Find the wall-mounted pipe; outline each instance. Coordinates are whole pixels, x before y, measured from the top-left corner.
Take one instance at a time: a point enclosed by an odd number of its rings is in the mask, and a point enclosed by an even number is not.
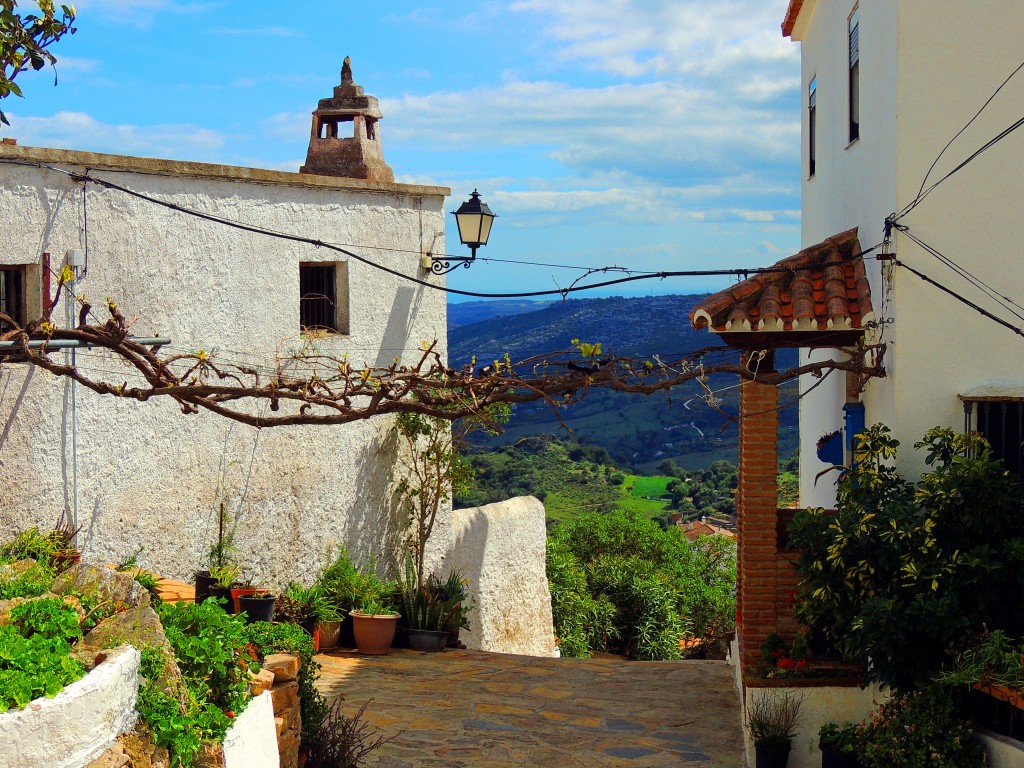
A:
[[[37,349],[45,347],[49,350],[89,348],[100,346],[89,342],[84,342],[77,340],[31,340],[27,343],[30,349]],[[128,337],[124,340],[147,346],[158,348],[170,344],[172,339],[165,337]],[[18,353],[22,348],[21,343],[13,341],[0,342],[0,355],[7,353]]]

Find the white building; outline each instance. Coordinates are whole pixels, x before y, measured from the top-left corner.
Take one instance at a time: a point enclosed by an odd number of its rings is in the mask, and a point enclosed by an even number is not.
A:
[[[136,318],[133,335],[170,337],[170,351],[206,350],[226,361],[273,367],[276,355],[298,350],[306,341],[303,325],[327,326],[332,330],[315,344],[335,356],[346,354],[353,367],[388,365],[396,356],[410,363],[423,340],[446,342],[446,294],[403,278],[441,282],[421,268],[421,252],[444,252],[444,188],[7,145],[0,147],[0,265],[5,306],[26,320],[39,317],[44,299],[43,258],[58,272],[68,250],[88,251],[74,291],[88,295],[100,318],[105,297],[114,298],[127,318]],[[112,561],[143,546],[142,562],[165,575],[188,579],[217,535],[217,510],[225,503],[249,576],[272,585],[314,576],[332,546],[347,546],[358,560],[399,547],[407,524],[396,507],[391,416],[340,426],[256,430],[207,412],[184,416],[172,401],[126,402],[96,394],[26,364],[0,359],[0,528],[6,532],[32,524],[51,527],[64,507],[77,508],[81,546],[88,557]],[[89,174],[167,203],[242,223],[339,244],[401,274],[396,276],[323,249],[231,228],[93,184],[87,186],[59,171]],[[114,362],[97,352],[78,350],[76,364],[100,377]],[[65,296],[52,316],[64,324],[78,315]],[[447,511],[435,537],[443,547],[451,533]]]
[[[1020,41],[1024,32],[1024,13],[1018,0],[978,0],[968,3],[949,0],[791,0],[783,31],[801,44],[803,137],[802,240],[805,247],[856,226],[863,250],[883,242],[885,217],[901,212],[931,186],[1022,116],[1024,73],[1016,75],[962,134],[957,135],[1022,61]],[[868,327],[867,342],[885,341],[886,378],[869,381],[862,395],[867,423],[885,422],[902,444],[901,469],[913,479],[924,469],[923,458],[911,448],[934,425],[965,427],[964,397],[994,395],[1003,402],[972,406],[971,426],[982,429],[1015,468],[1020,468],[1024,339],[909,271],[908,266],[1018,328],[1024,324],[1022,309],[994,300],[957,271],[965,272],[1024,305],[1024,186],[1024,130],[1002,140],[945,181],[899,221],[909,232],[892,232],[892,251],[907,268],[877,260],[878,250],[864,257],[877,327]],[[825,466],[814,454],[818,437],[842,427],[847,383],[836,375],[801,401],[801,505],[817,506],[834,504],[834,488],[814,478]],[[911,236],[939,251],[960,270],[925,251]],[[932,164],[954,136],[953,142],[932,169]],[[824,349],[811,355],[835,354]]]

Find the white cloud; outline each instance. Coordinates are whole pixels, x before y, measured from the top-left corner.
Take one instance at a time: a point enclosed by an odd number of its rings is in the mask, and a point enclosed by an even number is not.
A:
[[[82,58],[76,58],[61,55],[58,58],[56,66],[59,74],[72,73],[92,73],[97,71],[101,67],[101,63],[98,59]]]
[[[83,112],[61,112],[49,117],[21,117],[11,114],[11,134],[23,145],[65,148],[120,154],[215,161],[225,146],[225,138],[220,132],[189,125],[157,125],[153,126],[113,125],[101,122]]]

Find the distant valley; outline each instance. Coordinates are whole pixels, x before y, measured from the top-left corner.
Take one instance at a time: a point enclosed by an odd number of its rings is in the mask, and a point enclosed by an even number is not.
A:
[[[475,302],[449,306],[449,360],[452,365],[466,364],[475,356],[481,362],[502,358],[507,353],[514,362],[540,354],[571,348],[571,339],[602,344],[605,351],[619,355],[677,359],[691,351],[715,345],[716,336],[691,329],[688,312],[704,295],[674,295],[653,297],[576,299],[554,302]],[[738,426],[735,422],[723,429],[728,417],[704,403],[702,389],[695,381],[675,389],[670,395],[640,396],[594,389],[579,403],[560,410],[562,421],[585,443],[605,448],[619,465],[651,473],[666,457],[687,468],[701,469],[720,459],[737,462]],[[474,438],[482,446],[506,445],[528,435],[543,433],[566,434],[549,405],[537,403],[517,407],[503,436]],[[795,407],[781,410],[780,454],[785,456],[795,448],[797,440],[797,412]],[[738,380],[729,375],[713,378],[710,386],[721,393],[723,411],[736,413]]]

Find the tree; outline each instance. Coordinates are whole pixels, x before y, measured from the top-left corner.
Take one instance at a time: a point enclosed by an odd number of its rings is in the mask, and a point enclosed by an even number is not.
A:
[[[47,64],[55,67],[56,57],[47,49],[67,34],[73,34],[77,31],[72,25],[77,14],[73,5],[61,5],[59,18],[53,0],[36,0],[40,12],[23,14],[17,10],[17,0],[0,0],[0,99],[13,95],[23,97],[22,91],[14,81],[17,76],[28,69],[40,70]],[[6,115],[0,110],[0,125],[10,125]]]

